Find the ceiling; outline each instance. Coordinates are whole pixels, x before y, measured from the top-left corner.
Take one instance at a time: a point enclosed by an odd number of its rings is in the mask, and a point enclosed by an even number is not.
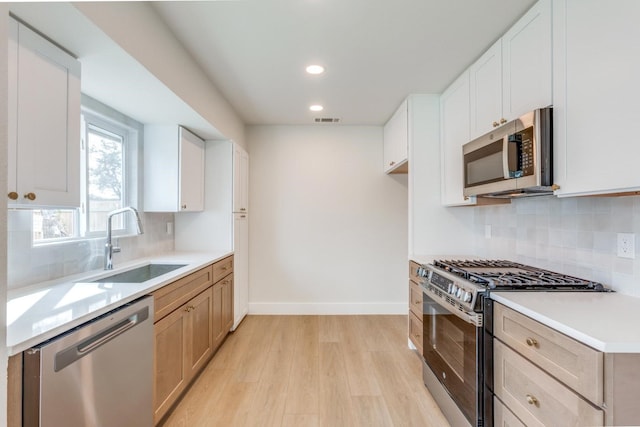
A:
[[[246,124],[311,124],[316,117],[340,118],[342,124],[377,125],[385,123],[403,99],[410,93],[439,93],[497,39],[533,4],[534,0],[247,0],[241,1],[153,2],[154,8],[231,104]],[[319,76],[306,75],[304,68],[312,62],[325,66],[326,72]],[[312,114],[307,107],[317,103],[324,105],[324,111]]]

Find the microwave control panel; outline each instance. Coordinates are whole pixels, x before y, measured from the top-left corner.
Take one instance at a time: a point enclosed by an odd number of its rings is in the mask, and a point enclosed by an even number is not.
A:
[[[509,160],[510,178],[516,178],[524,176],[529,176],[534,174],[534,155],[533,132],[533,127],[530,127],[508,136],[509,143],[515,145],[510,147],[509,152]]]

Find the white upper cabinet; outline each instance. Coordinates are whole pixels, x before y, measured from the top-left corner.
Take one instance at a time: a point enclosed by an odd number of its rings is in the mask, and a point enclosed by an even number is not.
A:
[[[506,123],[505,119],[502,114],[502,40],[498,40],[495,44],[478,59],[469,69],[470,79],[470,136],[472,139],[488,132],[493,128],[503,124],[501,121]]]
[[[502,116],[508,120],[514,119],[528,112],[538,108],[546,107],[552,104],[552,59],[551,0],[539,0],[502,38],[502,75],[503,89]]]
[[[407,173],[408,163],[408,104],[406,99],[399,107],[391,118],[387,122],[384,127],[383,146],[384,144],[383,153],[384,171],[387,173]]]
[[[470,138],[474,139],[511,120],[531,110],[552,105],[552,63],[551,0],[540,0],[506,33],[470,67]]]
[[[80,63],[68,53],[14,19],[9,18],[8,69],[8,189],[9,205],[57,207],[80,207]]]
[[[463,163],[462,146],[469,141],[470,88],[469,79],[469,71],[467,70],[447,88],[440,98],[440,137],[442,170],[441,187],[441,200],[443,205],[451,206],[475,204],[476,197],[463,197]]]
[[[234,142],[233,163],[233,212],[240,213],[248,213],[248,189],[249,159],[248,154],[242,147],[235,143]]]
[[[144,211],[153,212],[179,212],[200,211],[204,210],[204,153],[204,141],[183,127],[172,125],[150,125],[145,127],[144,144]]]
[[[640,116],[640,58],[638,54],[640,2],[636,0],[598,1],[570,0],[555,0],[553,13],[554,29],[554,142],[555,148],[554,179],[561,187],[555,194],[562,196],[640,192],[640,170],[637,163],[640,158],[640,143],[636,134],[629,130]]]

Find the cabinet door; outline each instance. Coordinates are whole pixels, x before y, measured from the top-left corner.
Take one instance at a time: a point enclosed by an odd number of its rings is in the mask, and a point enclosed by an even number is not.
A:
[[[468,198],[463,196],[463,161],[462,146],[469,141],[470,90],[469,77],[469,71],[465,71],[458,79],[451,84],[441,96],[440,101],[441,131],[441,162],[442,166],[441,177],[441,200],[443,205],[450,206],[462,205],[475,203],[475,197]]]
[[[234,280],[232,274],[222,281],[222,315],[223,335],[225,335],[232,329],[234,320],[233,313],[233,306]]]
[[[629,131],[630,124],[636,123],[640,113],[638,98],[640,91],[640,56],[631,52],[638,52],[637,42],[640,38],[640,28],[637,24],[637,19],[640,14],[640,2],[633,0],[621,0],[613,3],[600,1],[560,0],[553,2],[554,132],[554,180],[560,185],[559,196],[599,194],[640,191],[640,178],[637,161],[640,156],[640,145]]]
[[[502,41],[498,40],[495,44],[478,59],[469,69],[470,75],[470,139],[474,139],[488,132],[494,128],[507,122],[502,115]]]
[[[213,347],[216,348],[220,345],[225,335],[224,329],[223,310],[223,289],[222,282],[217,282],[213,287],[212,302],[213,306],[212,319],[212,327]]]
[[[494,340],[494,391],[501,401],[521,420],[529,426],[602,426],[604,419],[603,411],[590,404],[579,395],[546,373],[498,340]]]
[[[154,424],[162,418],[185,388],[189,378],[189,363],[186,356],[187,344],[187,313],[181,307],[154,324],[154,412]]]
[[[183,128],[180,128],[180,203],[179,211],[202,211],[204,207],[204,142],[194,134]]]
[[[213,299],[212,288],[210,287],[187,303],[187,309],[189,321],[188,349],[187,353],[190,376],[195,375],[207,362],[213,353]]]
[[[552,105],[552,51],[551,28],[551,0],[540,0],[502,37],[502,63],[503,89],[502,116],[507,120],[512,120],[532,110]]]
[[[248,187],[249,177],[249,157],[247,152],[237,144],[234,143],[233,166],[233,212],[240,212],[244,213],[248,212],[248,197],[249,191]]]
[[[406,99],[396,111],[394,114],[384,126],[383,145],[383,166],[386,173],[407,173],[408,135],[408,102]]]
[[[64,207],[78,207],[80,203],[80,63],[68,54],[21,23],[12,23],[9,47],[9,78],[14,80],[9,84],[9,133],[11,146],[9,150],[9,182],[12,187],[9,191],[18,192],[18,199],[10,202],[19,204]],[[17,42],[13,40],[17,28]]]

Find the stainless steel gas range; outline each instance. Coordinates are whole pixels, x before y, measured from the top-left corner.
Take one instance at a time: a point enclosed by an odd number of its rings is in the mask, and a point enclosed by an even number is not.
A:
[[[437,260],[430,264],[421,266],[418,270],[418,275],[423,278],[421,285],[423,292],[423,380],[451,424],[457,426],[493,426],[493,304],[489,294],[493,291],[605,292],[609,290],[599,283],[503,260]]]

